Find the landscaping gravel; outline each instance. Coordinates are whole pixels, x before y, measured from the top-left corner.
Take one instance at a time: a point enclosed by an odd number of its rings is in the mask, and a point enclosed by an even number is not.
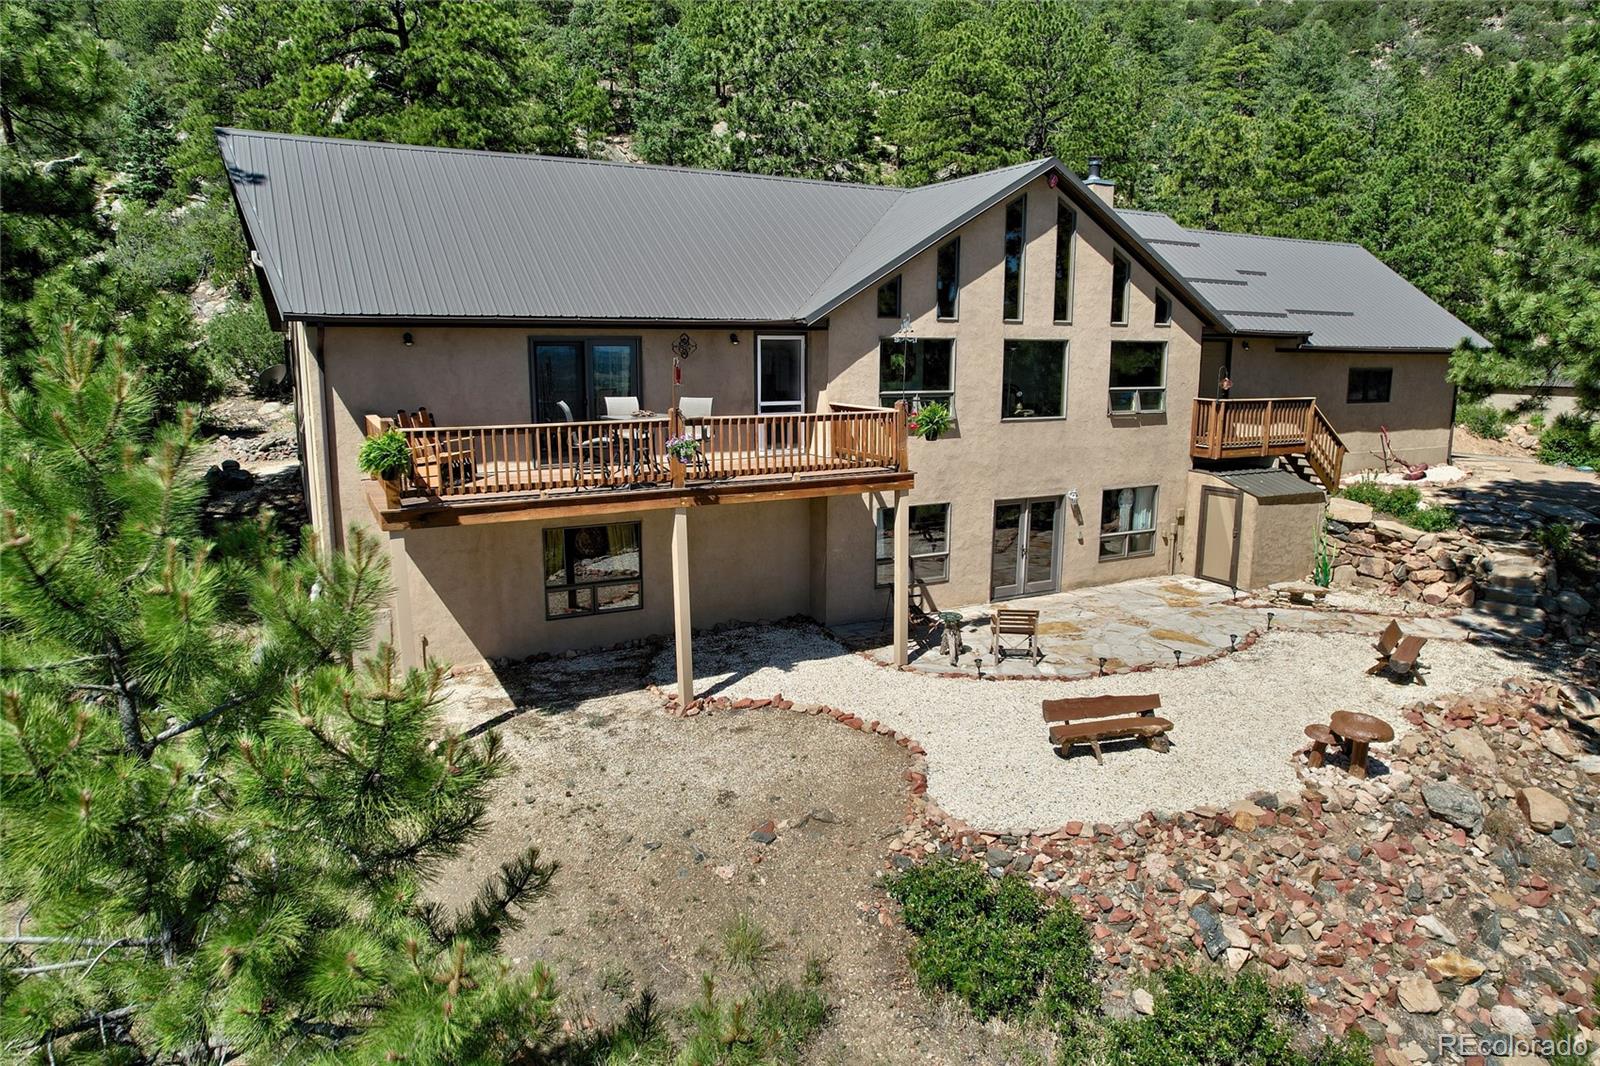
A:
[[[1298,790],[1290,756],[1305,743],[1303,727],[1342,708],[1375,714],[1393,724],[1398,738],[1410,729],[1397,710],[1410,703],[1494,683],[1507,674],[1509,663],[1488,646],[1432,640],[1422,656],[1430,671],[1425,688],[1367,676],[1373,637],[1382,620],[1373,619],[1373,634],[1272,632],[1252,647],[1206,665],[1080,680],[985,681],[932,676],[883,668],[847,651],[819,629],[761,625],[704,635],[695,645],[698,695],[761,698],[781,694],[792,701],[836,706],[914,737],[927,751],[929,796],[951,814],[979,828],[1017,832],[1055,829],[1069,821],[1110,822],[1137,817],[1148,809],[1181,811],[1202,805],[1230,806],[1256,790]],[[1134,743],[1107,746],[1105,765],[1097,765],[1085,747],[1065,761],[1049,746],[1039,703],[1045,698],[1159,692],[1164,716],[1173,722],[1171,753],[1159,754]],[[668,646],[651,669],[657,684],[672,689],[673,653]],[[1382,772],[1381,749],[1375,749],[1374,774]]]

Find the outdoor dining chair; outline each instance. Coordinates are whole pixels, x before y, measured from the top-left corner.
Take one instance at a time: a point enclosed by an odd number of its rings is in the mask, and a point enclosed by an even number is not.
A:
[[[712,413],[714,397],[695,397],[683,396],[679,402],[679,410],[686,423],[709,418]],[[698,424],[685,426],[685,434],[697,440],[706,440],[709,436],[709,426]]]
[[[605,418],[618,420],[634,418],[641,409],[637,396],[608,396],[603,398],[605,407]]]

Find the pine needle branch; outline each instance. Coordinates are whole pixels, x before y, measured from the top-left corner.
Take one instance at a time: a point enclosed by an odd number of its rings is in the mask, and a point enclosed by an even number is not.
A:
[[[496,877],[485,883],[467,909],[455,919],[451,938],[465,940],[480,948],[490,948],[496,945],[503,932],[520,927],[524,919],[513,911],[544,893],[560,865],[554,862],[541,863],[539,847],[531,846],[526,851],[503,864]]]
[[[188,721],[168,727],[149,739],[146,745],[146,758],[159,745],[178,736],[205,725],[227,711],[246,702],[247,696],[239,694],[217,705]]]

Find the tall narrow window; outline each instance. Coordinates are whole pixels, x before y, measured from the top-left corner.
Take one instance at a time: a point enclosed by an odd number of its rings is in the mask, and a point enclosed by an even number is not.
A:
[[[901,274],[896,276],[879,286],[877,293],[877,313],[879,318],[899,319],[902,313],[901,308]]]
[[[1166,326],[1171,324],[1172,318],[1172,310],[1170,298],[1163,292],[1157,289],[1154,302],[1155,306],[1154,317],[1155,324],[1159,326]]]
[[[954,238],[939,248],[937,253],[936,286],[937,318],[947,320],[957,319],[960,282],[960,238]]]
[[[1130,283],[1130,264],[1122,256],[1114,254],[1113,261],[1111,304],[1111,323],[1116,324],[1126,324],[1128,319],[1128,299]]]
[[[1023,278],[1026,217],[1026,195],[1007,205],[1005,214],[1003,318],[1007,321],[1020,321],[1023,316]]]
[[[1073,249],[1075,235],[1076,215],[1063,201],[1058,201],[1056,231],[1054,308],[1053,317],[1056,322],[1070,322],[1072,313]]]

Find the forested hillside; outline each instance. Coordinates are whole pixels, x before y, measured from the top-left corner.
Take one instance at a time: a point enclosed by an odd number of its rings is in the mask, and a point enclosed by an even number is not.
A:
[[[1220,0],[1036,4],[1022,0],[885,0],[875,3],[722,0],[438,3],[413,0],[7,0],[1,41],[5,151],[5,343],[13,373],[50,323],[74,317],[102,331],[116,324],[168,403],[207,396],[278,358],[259,311],[239,307],[200,324],[192,312],[214,288],[242,298],[250,282],[209,129],[219,125],[467,147],[622,158],[854,181],[922,183],[1052,153],[1080,171],[1090,154],[1104,156],[1121,205],[1167,211],[1184,224],[1363,244],[1519,359],[1512,372],[1592,361],[1600,328],[1584,307],[1597,279],[1593,162],[1575,164],[1595,138],[1593,10],[1586,1],[1411,0],[1243,3]],[[1490,377],[1508,372],[1499,357],[1462,367]],[[1496,263],[1495,248],[1516,247],[1515,264]]]

